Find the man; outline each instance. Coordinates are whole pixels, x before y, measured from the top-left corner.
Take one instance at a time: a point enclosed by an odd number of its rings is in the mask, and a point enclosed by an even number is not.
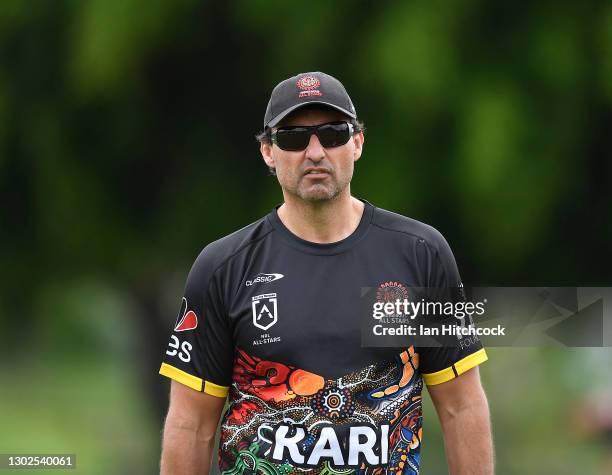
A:
[[[159,373],[173,379],[164,433],[161,474],[209,474],[215,433],[227,395],[230,404],[222,419],[218,461],[222,474],[387,473],[418,474],[422,433],[421,390],[426,383],[442,425],[449,468],[452,474],[491,474],[493,470],[491,434],[487,402],[479,380],[478,365],[488,358],[476,337],[461,346],[421,347],[406,343],[405,348],[362,346],[360,317],[363,288],[375,288],[380,298],[408,296],[408,288],[450,288],[462,285],[453,256],[444,238],[433,228],[351,196],[350,185],[355,163],[363,154],[364,133],[349,95],[338,80],[322,72],[300,74],[279,83],[273,90],[264,118],[264,132],[259,136],[261,155],[281,185],[284,202],[264,218],[207,246],[197,258],[188,277],[183,302]]]

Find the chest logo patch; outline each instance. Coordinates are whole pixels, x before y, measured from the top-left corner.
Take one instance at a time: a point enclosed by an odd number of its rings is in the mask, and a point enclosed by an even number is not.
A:
[[[277,313],[277,293],[269,293],[252,297],[252,304],[253,322],[254,326],[263,330],[266,330],[273,326],[277,321],[278,314]]]

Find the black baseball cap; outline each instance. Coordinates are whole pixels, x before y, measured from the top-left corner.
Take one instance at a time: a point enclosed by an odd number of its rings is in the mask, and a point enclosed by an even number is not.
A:
[[[286,79],[276,85],[271,94],[264,117],[264,128],[275,126],[290,113],[302,107],[313,104],[319,104],[328,106],[341,112],[351,118],[356,119],[356,111],[350,98],[345,88],[339,80],[323,72],[306,72]]]

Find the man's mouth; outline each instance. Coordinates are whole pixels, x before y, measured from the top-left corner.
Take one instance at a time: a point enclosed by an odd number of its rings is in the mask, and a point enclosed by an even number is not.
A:
[[[304,175],[310,176],[314,178],[326,176],[331,174],[329,169],[324,168],[310,167],[312,168],[307,168],[304,173]]]

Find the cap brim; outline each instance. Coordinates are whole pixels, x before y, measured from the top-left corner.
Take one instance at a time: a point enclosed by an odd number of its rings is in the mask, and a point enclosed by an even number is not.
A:
[[[276,126],[279,122],[292,112],[300,108],[314,104],[318,104],[327,106],[340,112],[354,119],[356,118],[356,114],[336,105],[323,101],[315,101],[317,100],[300,103],[286,109],[271,120],[265,125],[268,127],[272,127]]]

